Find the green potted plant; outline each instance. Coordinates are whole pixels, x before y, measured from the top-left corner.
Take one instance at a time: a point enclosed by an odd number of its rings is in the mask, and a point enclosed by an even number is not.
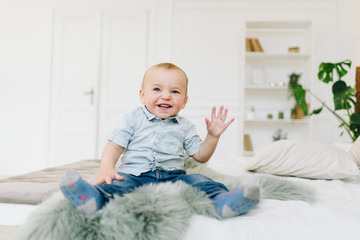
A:
[[[350,69],[352,64],[351,60],[345,60],[337,63],[326,63],[322,62],[319,67],[318,79],[325,83],[334,82],[332,86],[333,99],[334,103],[334,109],[332,109],[322,101],[318,97],[313,94],[312,95],[322,103],[322,107],[314,111],[314,115],[320,113],[323,108],[324,107],[334,114],[335,117],[342,123],[338,126],[343,128],[348,134],[350,138],[354,141],[360,134],[360,113],[356,113],[356,98],[355,91],[354,87],[348,86],[341,78],[347,74]],[[346,110],[347,120],[340,116],[336,111],[341,110]],[[333,76],[337,76],[338,78],[336,81]]]
[[[341,78],[346,75],[351,67],[351,60],[346,60],[336,63],[332,63],[322,62],[319,66],[318,79],[325,83],[334,82],[332,86],[333,99],[334,103],[334,109],[330,108],[327,104],[309,90],[306,90],[323,105],[320,108],[315,110],[310,114],[319,114],[322,110],[324,108],[328,109],[340,122],[339,127],[342,127],[354,142],[360,134],[360,114],[355,111],[356,102],[355,89],[347,85]],[[346,119],[336,112],[339,111],[342,110],[346,112]],[[296,94],[303,94],[303,90],[299,89],[293,90],[300,92]],[[338,76],[336,81],[335,76]]]
[[[277,141],[284,139],[287,139],[287,134],[285,131],[284,133],[282,129],[277,129],[272,137],[274,142]]]
[[[295,100],[295,104],[293,108],[291,110],[291,118],[294,119],[301,119],[305,116],[308,116],[308,107],[306,101],[306,92],[303,88],[301,84],[299,84],[299,80],[301,76],[301,74],[293,73],[290,76],[289,74],[288,91],[289,95],[288,96],[289,98],[293,97]]]

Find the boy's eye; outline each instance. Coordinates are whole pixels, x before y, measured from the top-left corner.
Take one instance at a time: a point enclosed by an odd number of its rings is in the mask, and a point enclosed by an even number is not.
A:
[[[178,94],[180,92],[176,90],[173,90],[172,93],[174,94]]]
[[[161,90],[158,88],[154,88],[153,91],[158,92]]]

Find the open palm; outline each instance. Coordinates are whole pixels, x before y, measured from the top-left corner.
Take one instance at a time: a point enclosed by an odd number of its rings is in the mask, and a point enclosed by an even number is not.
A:
[[[234,120],[234,118],[233,118],[227,122],[226,121],[225,123],[228,111],[227,107],[224,111],[224,106],[221,106],[218,113],[216,115],[216,109],[215,105],[212,109],[211,118],[211,120],[210,120],[206,118],[205,120],[207,128],[208,134],[215,137],[219,137],[227,128]]]

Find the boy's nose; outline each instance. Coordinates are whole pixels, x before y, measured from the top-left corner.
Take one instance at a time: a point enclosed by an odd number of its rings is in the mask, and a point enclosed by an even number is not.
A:
[[[164,99],[169,99],[171,96],[171,94],[166,92],[163,92],[162,97]]]

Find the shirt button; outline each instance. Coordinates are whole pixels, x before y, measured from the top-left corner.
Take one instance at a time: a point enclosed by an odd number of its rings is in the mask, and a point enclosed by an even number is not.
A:
[[[157,155],[157,153],[155,152],[152,153],[155,155]]]

